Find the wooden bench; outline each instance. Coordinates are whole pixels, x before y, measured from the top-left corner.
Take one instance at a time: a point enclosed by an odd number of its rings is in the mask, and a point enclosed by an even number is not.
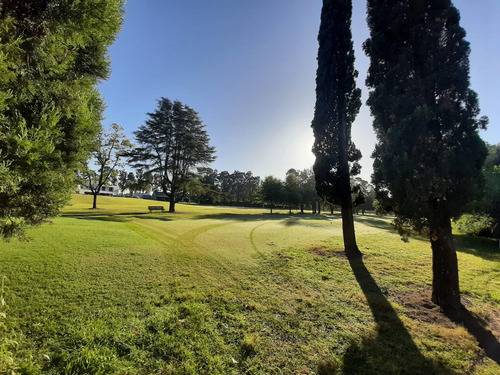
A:
[[[165,212],[165,210],[163,206],[148,206],[149,211],[150,213],[154,211],[158,211]]]

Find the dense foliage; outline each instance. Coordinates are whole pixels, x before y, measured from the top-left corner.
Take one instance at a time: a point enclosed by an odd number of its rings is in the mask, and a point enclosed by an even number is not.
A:
[[[3,238],[22,236],[27,226],[41,224],[59,213],[60,209],[66,204],[75,185],[75,172],[80,162],[86,159],[92,140],[99,130],[104,104],[95,86],[109,75],[109,61],[106,52],[119,30],[122,20],[122,0],[96,1],[61,1],[51,0],[31,1],[5,0],[0,3],[0,233]]]
[[[170,203],[169,212],[175,212],[175,203],[184,197],[187,191],[188,184],[195,176],[196,168],[210,163],[215,160],[215,148],[209,145],[210,140],[204,125],[197,112],[178,101],[173,102],[165,98],[161,98],[158,102],[158,107],[156,111],[148,114],[149,119],[135,133],[138,146],[129,153],[129,161],[137,168],[143,168],[156,175],[157,182],[161,189],[169,198]]]
[[[356,88],[355,79],[358,73],[354,68],[354,55],[352,37],[350,29],[352,10],[352,4],[350,0],[324,0],[323,4],[319,34],[318,65],[316,83],[316,103],[314,117],[312,123],[315,139],[313,150],[316,157],[314,168],[317,190],[319,195],[326,198],[330,203],[339,204],[342,210],[344,243],[346,252],[359,255],[360,253],[356,244],[352,214],[352,204],[350,180],[350,175],[359,174],[360,168],[358,161],[361,157],[361,153],[355,146],[351,139],[351,126],[359,110],[361,103],[361,90]]]
[[[483,224],[490,223],[489,230],[482,230],[480,235],[486,235],[500,238],[500,144],[492,145],[487,144],[488,154],[485,161],[483,171],[485,182],[485,191],[482,199],[473,202],[471,206],[471,211],[476,215],[472,215],[476,218],[480,217]],[[490,219],[488,220],[484,220],[484,216]],[[471,218],[463,220],[469,222]],[[463,233],[468,233],[471,231],[466,231]],[[478,234],[476,230],[473,234]],[[461,228],[465,230],[464,226]]]
[[[460,218],[456,223],[456,228],[459,232],[472,235],[483,236],[487,237],[492,235],[492,229],[494,225],[494,221],[491,217],[469,214],[463,214]]]
[[[458,271],[455,251],[451,233],[450,218],[459,216],[481,189],[482,175],[480,171],[486,155],[486,147],[477,132],[486,125],[486,119],[477,119],[479,112],[477,95],[469,87],[469,43],[464,40],[465,32],[459,25],[460,15],[450,1],[368,0],[368,22],[371,33],[364,47],[371,60],[366,84],[372,88],[368,101],[374,120],[373,124],[378,141],[374,154],[374,182],[377,186],[379,200],[390,207],[397,217],[396,223],[401,230],[408,226],[420,229],[428,228],[433,251],[433,301],[444,306],[459,306]]]
[[[283,183],[278,179],[272,176],[267,176],[264,180],[262,184],[261,191],[262,197],[264,202],[268,203],[270,210],[271,215],[273,208],[277,203],[281,203],[283,200]]]

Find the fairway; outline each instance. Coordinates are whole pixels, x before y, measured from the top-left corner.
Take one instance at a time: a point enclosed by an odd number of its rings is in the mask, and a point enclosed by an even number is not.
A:
[[[31,374],[488,374],[500,374],[500,366],[485,355],[475,339],[465,328],[450,321],[432,304],[426,303],[431,289],[431,247],[425,238],[412,238],[409,243],[402,242],[388,220],[374,216],[355,216],[358,245],[365,255],[362,261],[351,263],[343,254],[340,215],[287,214],[284,210],[270,216],[267,210],[178,204],[176,214],[147,213],[152,201],[127,198],[98,197],[98,210],[91,210],[91,196],[74,196],[72,203],[54,223],[29,231],[30,242],[13,241],[0,243],[0,278],[4,279],[5,318],[0,317],[0,373]],[[495,336],[500,336],[500,255],[496,241],[456,235],[463,303]]]

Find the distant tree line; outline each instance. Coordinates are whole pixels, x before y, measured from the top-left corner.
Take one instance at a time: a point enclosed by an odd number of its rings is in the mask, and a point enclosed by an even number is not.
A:
[[[292,169],[288,170],[283,180],[273,176],[267,176],[264,180],[249,171],[245,172],[237,171],[230,173],[226,171],[219,172],[215,169],[204,167],[199,169],[187,185],[184,200],[201,204],[249,207],[268,207],[272,213],[272,208],[288,209],[290,214],[293,210],[304,212],[320,213],[326,211],[332,213],[336,210],[340,210],[340,206],[333,204],[325,197],[321,197],[316,193],[314,174],[311,168],[302,170]],[[121,169],[109,180],[110,184],[118,186],[122,196],[132,196],[138,193],[150,194],[160,189],[157,175],[151,172],[146,172],[142,169],[131,171]],[[359,177],[352,179],[352,199],[355,213],[364,215],[366,211],[374,211],[375,189],[371,184]]]

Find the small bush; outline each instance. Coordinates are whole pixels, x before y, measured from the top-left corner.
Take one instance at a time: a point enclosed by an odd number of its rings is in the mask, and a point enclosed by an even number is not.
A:
[[[491,237],[493,232],[494,221],[491,217],[477,215],[467,214],[463,214],[460,218],[456,223],[456,229],[462,233],[479,236],[487,237]]]

